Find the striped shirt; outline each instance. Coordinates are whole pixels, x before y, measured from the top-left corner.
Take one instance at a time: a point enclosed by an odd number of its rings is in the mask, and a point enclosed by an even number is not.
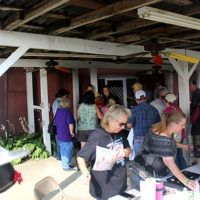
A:
[[[153,106],[146,102],[142,102],[137,105],[138,106],[133,107],[131,114],[131,117],[129,118],[127,123],[133,125],[134,132],[134,136],[137,137],[144,137],[149,131],[149,130],[152,126],[154,124],[158,122],[160,122],[160,116],[156,108],[153,107]]]
[[[58,98],[53,102],[52,108],[54,117],[57,111],[60,107],[60,104],[61,100],[62,99]]]

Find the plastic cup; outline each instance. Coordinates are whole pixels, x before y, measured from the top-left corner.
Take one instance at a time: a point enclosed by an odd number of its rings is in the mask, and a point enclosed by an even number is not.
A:
[[[163,196],[163,182],[159,181],[156,181],[156,200],[162,200]]]

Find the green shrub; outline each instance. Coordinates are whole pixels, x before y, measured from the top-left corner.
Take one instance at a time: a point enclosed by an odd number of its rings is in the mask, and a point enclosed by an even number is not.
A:
[[[30,154],[25,158],[20,158],[13,161],[12,164],[15,165],[20,163],[26,160],[33,159],[43,159],[48,158],[49,154],[46,150],[46,148],[44,144],[43,143],[43,135],[39,133],[35,132],[31,134],[18,135],[20,134],[13,136],[14,135],[8,137],[7,139],[3,138],[0,138],[0,145],[6,149],[7,150],[19,150],[28,149],[30,150]],[[56,144],[54,140],[51,140],[52,150],[52,154],[55,155],[56,155]]]

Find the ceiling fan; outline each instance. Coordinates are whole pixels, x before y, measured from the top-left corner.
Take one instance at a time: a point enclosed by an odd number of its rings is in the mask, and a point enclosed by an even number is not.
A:
[[[166,47],[165,43],[161,43],[160,44],[159,39],[168,40],[170,40],[170,38],[165,38],[154,36],[147,39],[141,40],[140,43],[142,42],[142,43],[146,42],[145,44],[144,45],[144,52],[141,52],[130,56],[134,56],[135,57],[129,60],[124,63],[120,64],[120,66],[123,66],[131,62],[143,57],[148,54],[150,53],[151,55],[155,66],[159,66],[163,64],[163,60],[162,55],[165,55],[165,57],[175,58],[176,59],[186,61],[186,62],[197,63],[199,62],[199,59],[175,53],[171,52],[166,52]],[[149,41],[147,42],[145,41]],[[122,56],[121,58],[123,58]]]
[[[54,69],[70,74],[68,73],[72,73],[72,71],[68,69],[58,66],[60,64],[58,62],[53,59],[55,58],[50,58],[49,61],[48,61],[44,64],[46,64],[46,67],[38,68],[40,69],[36,69],[32,68],[34,69],[30,72],[35,72],[41,70],[41,69],[52,70],[53,69],[54,71]]]

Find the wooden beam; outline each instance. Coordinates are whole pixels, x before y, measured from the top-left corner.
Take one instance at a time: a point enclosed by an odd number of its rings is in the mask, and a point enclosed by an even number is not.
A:
[[[45,28],[41,26],[36,25],[38,26],[34,25],[26,24],[24,24],[22,25],[21,26],[21,27],[26,28],[35,29],[40,30],[44,30]]]
[[[188,74],[188,78],[189,80],[195,70],[199,64],[199,62],[194,64],[193,64],[192,68],[189,70]]]
[[[200,33],[199,32],[195,33],[187,32],[189,33],[184,33],[176,34],[176,36],[172,36],[171,38],[174,38],[178,40],[179,39],[191,39],[200,38]]]
[[[27,100],[27,105],[28,117],[29,133],[31,133],[35,132],[35,120],[34,116],[33,99],[34,99],[33,94],[33,81],[32,70],[29,70],[32,68],[26,68],[26,84]]]
[[[65,51],[82,53],[97,54],[102,55],[123,56],[135,53],[143,52],[144,50],[143,46],[133,45],[131,45],[125,46],[119,43],[115,43],[96,41],[88,40],[73,38],[66,37],[50,36],[40,34],[26,33],[19,32],[13,31],[6,31],[0,30],[0,45],[7,46],[18,47],[22,45],[29,47],[31,49],[40,49],[60,51]]]
[[[69,53],[64,53],[66,54],[62,53],[36,53],[28,52],[30,53],[26,53],[22,56],[25,57],[48,57],[46,58],[50,57],[65,58],[100,58],[109,59],[116,60],[117,58],[116,56],[104,55],[99,55],[89,54],[85,54]]]
[[[104,6],[103,4],[93,1],[89,0],[71,0],[70,4],[76,6],[88,8],[92,9],[96,9],[95,10],[100,8]]]
[[[64,19],[69,19],[72,17],[68,16],[62,14],[54,13],[46,13],[41,16],[43,17],[52,18],[57,19],[61,19],[66,20]]]
[[[42,126],[43,134],[43,141],[46,147],[46,149],[50,154],[50,155],[52,154],[51,147],[51,137],[49,133],[47,132],[49,123],[49,109],[48,92],[48,88],[47,75],[47,71],[45,70],[40,70],[40,88],[41,100],[41,104],[43,104],[42,115],[42,122],[43,128]]]
[[[108,18],[112,16],[124,13],[138,8],[143,6],[148,5],[162,1],[160,0],[139,0],[135,1],[131,0],[122,0],[124,1],[117,2],[99,9],[94,11],[92,11],[79,17],[77,17],[71,20],[70,22],[70,26],[67,26],[61,27],[49,33],[54,35],[69,31],[69,30],[73,29],[98,21]]]
[[[190,0],[163,0],[163,1],[177,5],[182,6],[190,5],[194,3]]]
[[[75,121],[77,121],[77,110],[79,98],[80,97],[79,92],[79,76],[78,69],[73,69],[72,72],[72,83],[73,91],[72,89],[73,93],[73,112]],[[77,126],[75,126],[76,128],[77,130]],[[77,131],[76,129],[75,131]]]
[[[69,3],[72,5],[83,7],[93,9],[95,10],[103,7],[107,5],[105,5],[100,3],[98,3],[92,0],[73,0]],[[136,12],[132,13],[122,13],[122,15],[131,17],[136,18],[138,18],[138,16]]]
[[[119,33],[121,33],[138,28],[143,28],[141,27],[149,26],[154,24],[158,24],[158,22],[154,22],[149,20],[136,19],[138,20],[129,21],[125,23],[119,25],[113,30],[109,28],[108,29],[104,31],[98,32],[98,30],[93,31],[88,38],[89,39],[96,39],[111,35]],[[141,34],[141,39],[144,39],[152,35],[153,34],[158,34],[156,33],[167,35],[165,34],[170,34],[170,32],[174,33],[175,32],[181,32],[189,29],[181,27],[180,27],[169,25],[167,26],[166,26],[155,28],[148,30],[146,30]],[[181,13],[183,13],[186,15],[191,16],[200,13],[200,11],[199,6],[196,6],[196,3],[195,5],[187,6],[183,8],[181,8]],[[142,36],[143,34],[145,37]]]
[[[132,33],[134,34],[129,34],[115,38],[115,41],[120,43],[124,43],[129,42],[136,41],[141,39],[141,34],[137,33]]]
[[[115,29],[116,30],[108,29],[105,31],[98,32],[98,30],[93,31],[91,34],[92,35],[87,38],[89,39],[96,39],[111,35],[119,33],[125,32],[129,30],[135,30],[135,29],[144,27],[152,25],[158,23],[156,22],[147,20],[139,19],[135,19],[137,20],[132,20],[122,24],[122,25],[117,26]]]
[[[11,27],[17,27],[19,23],[20,24],[21,24],[23,20],[23,17],[21,13],[20,12],[16,12],[16,13],[11,14],[11,16],[6,19],[3,23],[3,29],[10,30],[13,28]]]
[[[83,68],[93,68],[93,67],[97,68],[106,69],[110,68],[114,69],[124,69],[139,70],[152,69],[152,64],[135,64],[129,63],[123,66],[123,68],[120,66],[122,65],[117,63],[111,62],[93,61],[89,60],[90,61],[71,60],[55,60],[58,61],[60,66],[72,69]],[[45,63],[49,60],[45,59],[20,59],[15,63],[14,67],[22,67],[33,68],[31,67],[38,68],[45,67],[46,65]],[[172,65],[170,64],[163,64],[162,67],[163,70],[168,70],[172,71],[173,69]],[[5,59],[1,59],[0,57],[0,64],[5,61]]]
[[[15,6],[13,6],[0,3],[0,10],[5,11],[21,11],[25,9]]]
[[[22,25],[40,16],[45,13],[49,12],[49,11],[54,9],[70,1],[71,0],[50,0],[48,1],[44,0],[41,2],[39,4],[39,8],[37,3],[34,7],[34,9],[27,10],[24,14],[24,19],[20,21],[17,22],[17,20],[14,21],[4,25],[4,29],[9,30],[13,30]],[[43,2],[43,5],[42,3]]]
[[[0,76],[2,76],[15,62],[29,49],[26,47],[19,47],[16,51],[11,54],[0,66]]]

